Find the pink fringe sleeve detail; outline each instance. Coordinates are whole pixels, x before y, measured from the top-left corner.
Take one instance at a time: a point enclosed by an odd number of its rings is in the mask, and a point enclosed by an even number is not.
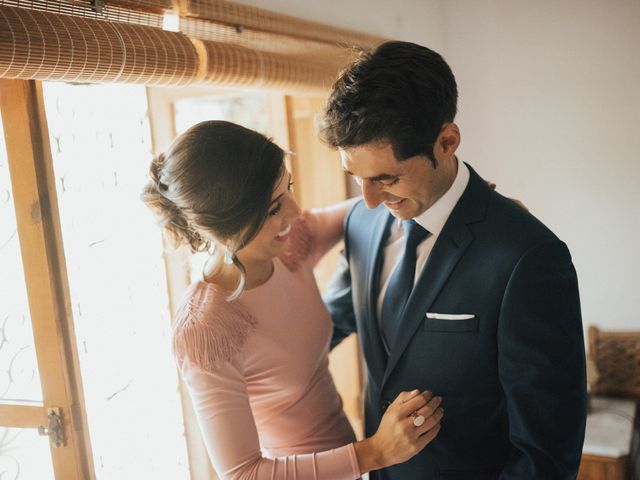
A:
[[[315,216],[310,211],[304,211],[292,224],[288,248],[280,257],[281,262],[291,271],[295,271],[301,263],[308,259],[314,247],[314,240],[317,223]]]
[[[199,282],[190,287],[176,313],[173,334],[173,351],[179,366],[187,356],[191,363],[206,371],[213,371],[221,362],[230,361],[235,354],[241,349],[249,333],[255,326],[256,320],[238,301],[230,302],[225,301],[226,294],[210,284]]]

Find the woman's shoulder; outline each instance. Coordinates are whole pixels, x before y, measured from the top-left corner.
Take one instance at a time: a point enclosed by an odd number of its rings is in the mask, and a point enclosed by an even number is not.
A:
[[[250,332],[255,328],[256,320],[238,299],[229,303],[226,299],[229,293],[213,284],[199,281],[192,284],[185,293],[174,316],[173,339],[173,352],[180,366],[187,357],[190,363],[206,371],[213,371],[220,363],[231,361],[241,350]]]

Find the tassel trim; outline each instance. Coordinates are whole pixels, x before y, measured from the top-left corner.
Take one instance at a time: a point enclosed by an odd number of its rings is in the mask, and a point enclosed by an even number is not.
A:
[[[193,364],[206,371],[213,371],[222,363],[231,361],[236,354],[241,350],[251,330],[255,328],[257,321],[238,301],[230,302],[225,301],[228,292],[224,292],[214,285],[203,282],[197,282],[193,288],[193,292],[187,294],[176,313],[173,335],[173,352],[180,368],[186,357]]]

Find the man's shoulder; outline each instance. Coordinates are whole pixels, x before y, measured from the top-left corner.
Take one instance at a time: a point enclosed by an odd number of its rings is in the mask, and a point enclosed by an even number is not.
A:
[[[486,219],[487,223],[487,228],[491,229],[498,237],[505,240],[529,245],[550,240],[559,240],[555,233],[531,212],[526,210],[517,204],[512,200],[503,196],[496,192],[492,192],[489,200]]]
[[[364,199],[360,198],[353,206],[349,212],[349,216],[363,217],[366,218],[386,217],[388,215],[388,211],[382,203],[375,208],[370,208],[365,205]]]
[[[351,252],[357,255],[364,255],[366,251],[370,246],[373,238],[380,238],[390,218],[390,214],[383,204],[374,209],[369,209],[362,199],[352,207],[345,220],[344,236],[346,249]]]
[[[531,213],[520,207],[510,199],[492,191],[487,207],[485,221],[475,225],[470,225],[476,240],[477,251],[481,252],[495,263],[513,267],[523,258],[532,252],[536,252],[546,258],[555,259],[559,262],[571,261],[571,255],[565,243],[561,241],[555,233]]]
[[[472,205],[478,211],[482,210],[482,214],[475,214],[481,221],[477,223],[476,233],[487,235],[499,243],[505,243],[524,245],[529,245],[550,240],[558,240],[557,236],[539,219],[532,213],[489,187],[485,181],[471,168],[471,179],[463,197],[468,205]],[[476,204],[483,204],[482,209]]]
[[[347,216],[346,221],[348,228],[351,229],[370,231],[373,226],[380,222],[386,222],[390,214],[386,207],[382,204],[377,207],[372,209],[368,208],[362,199],[354,204]]]
[[[560,240],[556,234],[531,213],[516,204],[512,200],[492,191],[488,195],[484,218],[480,221],[467,225],[471,233],[473,240],[468,254],[483,259],[480,263],[482,269],[491,268],[495,272],[511,272],[526,258],[531,262],[548,265],[552,264],[557,267],[570,265],[571,261],[571,255],[565,243]]]

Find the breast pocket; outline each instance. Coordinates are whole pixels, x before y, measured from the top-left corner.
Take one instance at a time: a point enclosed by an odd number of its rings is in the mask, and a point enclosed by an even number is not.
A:
[[[479,318],[472,314],[449,314],[433,313],[429,312],[425,316],[423,324],[423,330],[431,332],[473,332],[478,330]]]

